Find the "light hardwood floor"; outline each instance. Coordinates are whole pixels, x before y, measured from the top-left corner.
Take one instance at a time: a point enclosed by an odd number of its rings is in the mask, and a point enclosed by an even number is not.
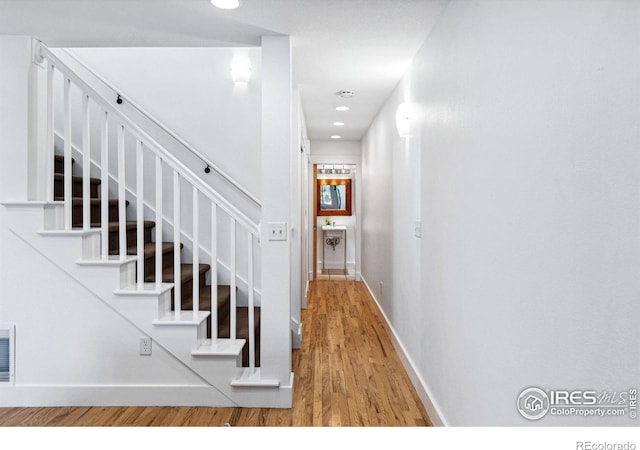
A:
[[[0,425],[7,426],[221,426],[227,423],[233,426],[425,426],[431,424],[392,345],[381,316],[363,283],[348,281],[319,280],[311,283],[308,307],[302,314],[303,332],[303,348],[293,351],[293,370],[295,374],[293,409],[206,408],[196,407],[128,407],[0,408]]]

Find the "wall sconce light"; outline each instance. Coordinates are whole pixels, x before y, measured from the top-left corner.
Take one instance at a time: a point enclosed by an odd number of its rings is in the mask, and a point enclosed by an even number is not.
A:
[[[249,59],[245,57],[234,57],[232,64],[231,72],[234,83],[241,83],[245,84],[248,83],[251,75],[251,64]]]
[[[398,106],[396,114],[396,125],[399,136],[403,138],[410,137],[412,130],[411,130],[413,121],[415,118],[415,114],[414,109],[412,105],[408,103],[403,103]]]

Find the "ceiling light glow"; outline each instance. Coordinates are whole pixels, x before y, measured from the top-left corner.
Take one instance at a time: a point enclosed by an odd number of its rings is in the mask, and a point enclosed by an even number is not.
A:
[[[341,136],[339,135],[333,135],[332,134],[331,139],[341,139]]]
[[[249,59],[242,56],[238,56],[233,59],[232,64],[231,72],[232,78],[235,83],[241,83],[245,84],[249,82],[251,74],[251,63]]]
[[[240,4],[239,0],[211,0],[212,5],[219,8],[224,9],[234,9],[238,8]]]
[[[339,106],[335,108],[337,109],[335,110],[340,111],[348,111],[350,108],[347,106]]]
[[[405,138],[412,136],[412,121],[413,123],[416,116],[413,105],[408,103],[403,103],[398,106],[396,113],[396,125],[399,136]]]
[[[333,125],[339,127],[341,127],[345,125],[343,122],[334,122]]]

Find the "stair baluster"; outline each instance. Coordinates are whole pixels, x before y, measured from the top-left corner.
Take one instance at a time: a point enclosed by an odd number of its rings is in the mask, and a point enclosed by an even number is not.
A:
[[[193,193],[193,204],[192,208],[193,218],[193,236],[192,240],[193,244],[192,257],[193,272],[192,295],[192,301],[193,319],[198,320],[200,306],[199,303],[200,298],[199,283],[200,279],[199,268],[199,190],[194,186],[192,187]]]
[[[137,285],[139,290],[144,289],[145,275],[145,258],[141,256],[144,255],[144,180],[144,166],[143,145],[141,141],[136,138],[136,183],[137,191],[136,195],[137,203],[137,250],[136,254],[139,256],[137,260]],[[179,244],[175,249],[180,249]],[[174,252],[179,254],[179,251]]]
[[[182,301],[181,266],[181,261],[180,252],[176,249],[180,248],[181,211],[180,184],[180,178],[178,172],[174,170],[173,177],[174,225],[174,307],[176,320],[180,320],[182,305]]]
[[[237,304],[236,293],[236,248],[236,221],[232,218],[230,218],[230,268],[231,272],[230,281],[230,294],[231,298],[230,317],[230,336],[231,344],[235,346],[236,340]]]
[[[255,335],[254,296],[253,253],[253,235],[249,232],[247,232],[247,265],[248,297],[248,320],[249,324],[248,328],[249,362],[249,369],[255,369]]]
[[[82,145],[83,163],[82,167],[83,179],[83,228],[85,231],[89,231],[91,226],[91,219],[90,214],[91,210],[90,191],[90,166],[91,162],[90,139],[90,122],[89,99],[89,95],[82,95]]]
[[[218,336],[218,313],[216,305],[218,305],[218,293],[217,254],[217,205],[213,202],[211,202],[211,264],[212,268],[211,273],[211,333],[212,338],[211,340],[212,346],[214,348],[216,341],[213,337]]]
[[[119,254],[121,260],[125,260],[127,256],[126,223],[126,188],[125,153],[124,126],[119,124],[118,129],[117,143],[118,145],[118,193],[119,225],[118,229],[119,241]]]
[[[46,101],[47,115],[47,140],[46,147],[47,151],[46,166],[46,201],[50,202],[54,202],[54,182],[55,162],[54,139],[54,122],[55,118],[54,107],[54,74],[55,66],[49,62],[47,64],[47,97]]]
[[[109,211],[109,198],[108,187],[109,183],[108,162],[108,112],[104,110],[100,121],[101,131],[101,181],[100,211],[101,241],[101,254],[103,260],[108,260],[109,256],[109,237],[108,233]]]
[[[156,290],[160,291],[161,289],[163,273],[163,251],[162,253],[163,239],[163,177],[162,160],[159,155],[156,155],[156,212],[155,237],[156,241],[155,246],[156,250],[155,255],[155,276]]]
[[[64,152],[65,158],[64,165],[65,169],[63,182],[64,186],[64,222],[66,230],[72,230],[72,204],[73,200],[72,189],[72,160],[71,137],[71,115],[70,96],[71,80],[65,76],[64,81],[64,115],[63,119],[64,135]]]

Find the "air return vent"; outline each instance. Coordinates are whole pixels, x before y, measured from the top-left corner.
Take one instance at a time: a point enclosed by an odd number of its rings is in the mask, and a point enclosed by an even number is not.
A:
[[[13,382],[14,368],[13,359],[14,361],[14,327],[12,326],[0,325],[0,385]]]

